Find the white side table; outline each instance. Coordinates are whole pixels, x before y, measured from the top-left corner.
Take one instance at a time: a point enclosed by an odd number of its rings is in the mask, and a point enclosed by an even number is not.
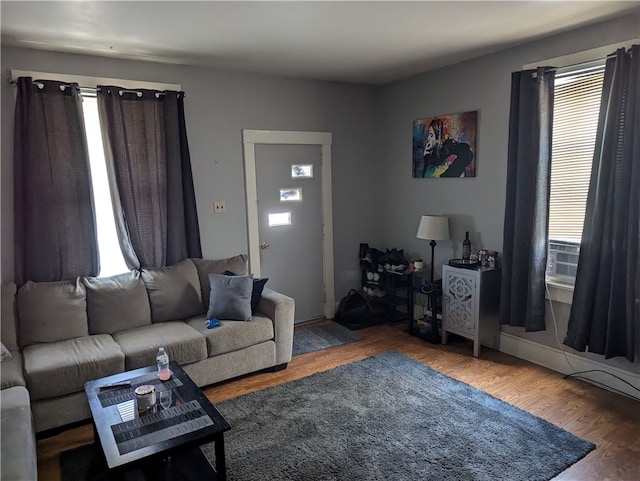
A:
[[[500,269],[484,267],[472,268],[461,268],[444,265],[443,270],[442,329],[442,343],[447,344],[447,336],[448,332],[473,340],[473,355],[478,358],[481,344],[498,350],[500,328],[499,323]]]

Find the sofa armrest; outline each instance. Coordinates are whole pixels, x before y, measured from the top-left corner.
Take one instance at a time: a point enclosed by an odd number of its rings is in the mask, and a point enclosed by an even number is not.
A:
[[[35,434],[30,404],[29,394],[26,388],[22,386],[15,386],[0,391],[1,419],[2,428],[0,441],[2,464],[2,471],[0,477],[1,481],[20,480],[37,480],[37,459]]]
[[[8,359],[3,360],[0,367],[0,389],[6,389],[15,386],[26,386],[23,370],[23,362],[22,353],[18,351],[11,352],[12,357]]]
[[[294,323],[295,303],[294,299],[271,289],[264,288],[257,310],[271,319],[274,324],[274,334],[276,345],[276,365],[288,363],[291,359],[292,355]]]

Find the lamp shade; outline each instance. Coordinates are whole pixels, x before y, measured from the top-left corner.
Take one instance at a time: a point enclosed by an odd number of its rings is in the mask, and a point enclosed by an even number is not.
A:
[[[416,237],[420,239],[433,240],[449,240],[449,219],[445,216],[422,215]]]

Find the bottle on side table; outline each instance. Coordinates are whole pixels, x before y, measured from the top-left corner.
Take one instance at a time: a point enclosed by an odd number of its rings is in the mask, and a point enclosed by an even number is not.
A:
[[[471,248],[471,243],[469,237],[469,233],[470,232],[466,231],[465,238],[463,242],[462,253],[462,259],[465,260],[470,260]]]

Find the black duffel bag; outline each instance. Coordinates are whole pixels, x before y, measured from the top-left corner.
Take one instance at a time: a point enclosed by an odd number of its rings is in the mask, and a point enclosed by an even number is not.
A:
[[[353,329],[376,324],[385,321],[384,314],[385,308],[379,304],[379,302],[361,290],[351,289],[345,297],[340,302],[335,317],[335,321],[348,327]]]

